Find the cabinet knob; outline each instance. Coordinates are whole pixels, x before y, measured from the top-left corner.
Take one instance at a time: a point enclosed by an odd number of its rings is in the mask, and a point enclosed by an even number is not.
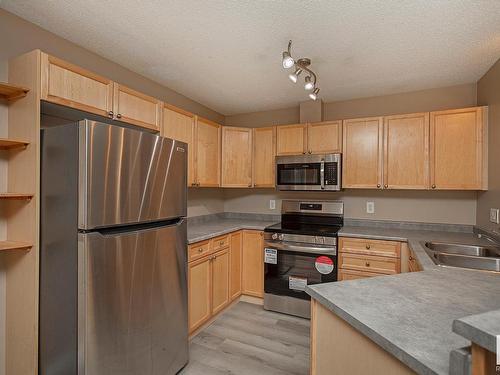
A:
[[[371,248],[370,244],[366,244],[366,249],[370,250],[369,249]]]
[[[306,154],[306,152],[302,152],[302,154]]]
[[[117,116],[116,117],[120,119],[122,116],[121,114],[117,114]]]
[[[370,267],[370,263],[368,262],[365,263],[366,267]]]
[[[377,184],[377,186],[376,184],[377,188],[381,188],[381,184]]]
[[[196,183],[194,182],[190,185],[192,186],[196,186]]]
[[[388,187],[387,183],[386,185],[385,183],[384,188],[387,189]]]
[[[112,118],[114,116],[114,112],[113,111],[109,111],[108,113],[108,117]]]
[[[413,261],[413,257],[411,256],[409,256],[409,261]]]
[[[198,251],[199,253],[203,252],[203,248],[199,248]]]
[[[312,151],[310,150],[307,152],[310,154],[312,154]]]
[[[433,188],[431,189],[435,189],[436,187],[436,185],[434,183],[431,187]]]

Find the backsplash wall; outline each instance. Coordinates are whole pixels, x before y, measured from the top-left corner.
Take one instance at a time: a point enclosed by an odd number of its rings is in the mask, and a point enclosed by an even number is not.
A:
[[[224,189],[224,212],[245,212],[279,214],[282,199],[297,199],[342,200],[344,204],[345,218],[439,223],[475,225],[476,212],[476,192],[418,191],[404,191],[352,190],[335,193],[291,192],[278,192],[272,189],[255,190],[245,189]],[[366,214],[366,205],[368,201],[375,203],[375,214]],[[268,202],[272,199],[276,200],[276,210],[270,210]]]

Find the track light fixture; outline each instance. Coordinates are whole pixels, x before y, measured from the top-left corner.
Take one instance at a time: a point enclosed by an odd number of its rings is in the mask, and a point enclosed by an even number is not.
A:
[[[295,66],[295,70],[294,73],[289,74],[289,78],[293,83],[297,83],[299,75],[304,71],[308,73],[305,79],[304,89],[308,91],[313,90],[309,95],[312,100],[316,100],[320,89],[316,87],[317,80],[317,76],[313,71],[308,68],[311,64],[311,60],[308,58],[301,58],[295,61],[291,55],[291,46],[292,42],[290,39],[287,50],[282,53],[282,62],[283,68],[288,69]]]

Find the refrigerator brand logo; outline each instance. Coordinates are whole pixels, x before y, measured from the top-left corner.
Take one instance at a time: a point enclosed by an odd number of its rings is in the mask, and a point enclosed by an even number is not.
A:
[[[176,150],[179,152],[185,152],[185,149],[181,147],[177,147]]]

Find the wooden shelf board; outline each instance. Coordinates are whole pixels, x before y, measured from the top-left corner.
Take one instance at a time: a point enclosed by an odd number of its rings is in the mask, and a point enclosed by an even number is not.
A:
[[[5,193],[0,193],[0,200],[6,200],[4,199],[13,200],[29,200],[33,198],[33,194],[20,193],[4,192]]]
[[[31,249],[33,245],[27,242],[15,241],[7,241],[3,240],[5,241],[0,241],[0,251],[19,250],[27,250]]]
[[[29,146],[29,142],[22,141],[10,139],[2,138],[0,138],[0,150],[7,150],[19,148],[25,148],[28,144]]]
[[[9,101],[19,99],[25,97],[29,91],[29,89],[22,87],[3,82],[0,82],[0,98],[4,99]]]

